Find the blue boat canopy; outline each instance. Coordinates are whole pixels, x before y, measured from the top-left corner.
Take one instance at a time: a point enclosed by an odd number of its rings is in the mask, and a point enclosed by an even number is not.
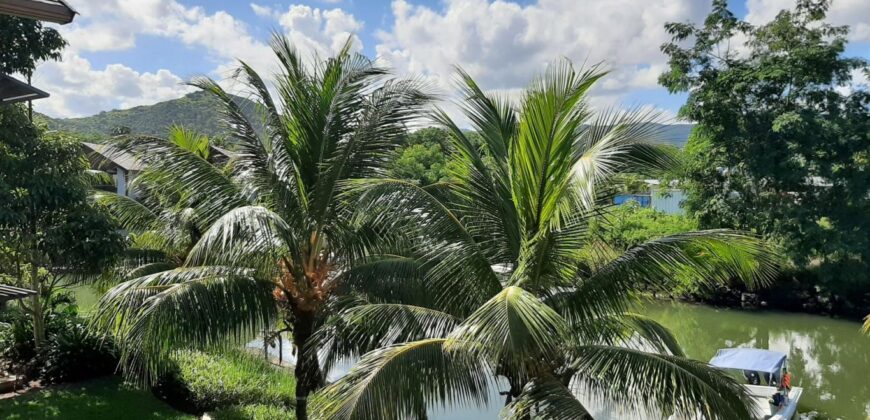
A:
[[[710,360],[710,364],[715,367],[730,369],[737,369],[777,374],[788,356],[784,353],[768,350],[748,348],[732,348],[730,349],[720,349],[714,357]]]

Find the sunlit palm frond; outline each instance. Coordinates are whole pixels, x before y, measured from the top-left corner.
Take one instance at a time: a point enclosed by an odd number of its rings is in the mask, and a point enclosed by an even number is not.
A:
[[[438,338],[405,343],[383,348],[367,354],[342,380],[325,388],[317,399],[315,410],[323,419],[353,419],[366,420],[424,418],[428,408],[445,407],[480,406],[487,404],[491,373],[485,363],[469,357],[463,352],[448,352],[443,349],[445,339]]]
[[[505,366],[519,378],[528,378],[538,372],[528,372],[541,362],[545,365],[551,356],[558,353],[568,334],[568,325],[557,313],[533,295],[518,287],[513,286],[506,288],[466,318],[449,336],[445,346],[448,351],[467,352],[479,358],[489,360],[492,365]]]
[[[751,419],[749,409],[751,402],[746,390],[735,380],[702,362],[675,356],[649,353],[633,349],[605,346],[585,346],[576,350],[576,361],[572,367],[577,370],[571,388],[574,394],[618,402],[621,407],[637,407],[638,412],[660,412],[665,415],[674,414],[691,418],[698,416],[707,419]]]
[[[571,392],[567,387],[553,378],[546,378],[533,381],[526,385],[519,397],[504,408],[501,413],[501,418],[512,419],[520,419],[531,418],[547,420],[593,420],[593,418],[584,406]]]
[[[614,260],[604,265],[570,290],[559,292],[550,303],[564,316],[574,322],[625,311],[635,293],[646,290],[664,290],[679,275],[702,284],[720,284],[731,279],[737,279],[753,287],[768,284],[774,276],[779,260],[760,239],[730,231],[713,230],[679,234],[647,242],[627,251]]]
[[[116,337],[121,350],[122,366],[126,373],[144,382],[153,383],[169,367],[169,354],[185,348],[222,348],[226,346],[244,344],[276,319],[272,293],[275,286],[269,281],[260,281],[241,270],[218,267],[193,267],[161,272],[124,282],[108,291],[100,301],[92,322],[97,330],[109,332]]]
[[[444,337],[462,321],[454,316],[433,309],[403,304],[365,304],[344,310],[328,323],[315,335],[310,345],[314,348],[322,348],[324,369],[328,371],[337,361],[358,358],[364,354],[382,347],[424,339]]]

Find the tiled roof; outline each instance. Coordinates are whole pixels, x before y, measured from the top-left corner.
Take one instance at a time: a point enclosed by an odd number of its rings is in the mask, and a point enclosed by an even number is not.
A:
[[[87,143],[83,142],[82,145],[90,151],[99,155],[105,159],[119,167],[128,171],[139,171],[143,168],[140,162],[132,155],[124,151],[122,151],[110,145],[93,143]]]

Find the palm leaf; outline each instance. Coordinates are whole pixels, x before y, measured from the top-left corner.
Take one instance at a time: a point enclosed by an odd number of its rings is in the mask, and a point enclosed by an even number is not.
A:
[[[380,349],[367,354],[345,377],[324,389],[316,401],[315,409],[323,418],[369,420],[415,418],[425,418],[427,409],[437,407],[482,406],[487,404],[488,390],[491,385],[486,365],[460,352],[447,352],[443,348],[446,339],[436,338],[400,344]]]

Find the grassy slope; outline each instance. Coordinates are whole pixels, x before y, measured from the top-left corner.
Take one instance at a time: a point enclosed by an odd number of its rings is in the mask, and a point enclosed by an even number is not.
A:
[[[0,418],[10,420],[67,419],[109,420],[120,419],[162,419],[193,420],[194,416],[187,415],[174,410],[147,391],[133,389],[123,385],[118,378],[105,378],[80,383],[64,385],[26,394],[12,399],[0,400]]]

